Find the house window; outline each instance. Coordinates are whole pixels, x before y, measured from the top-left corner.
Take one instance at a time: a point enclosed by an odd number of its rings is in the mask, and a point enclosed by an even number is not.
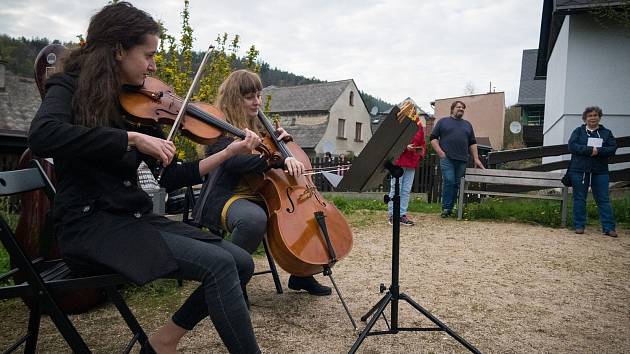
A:
[[[524,120],[526,125],[531,126],[538,126],[543,125],[544,121],[544,106],[542,107],[535,107],[524,109]]]
[[[338,122],[338,132],[337,137],[340,138],[345,138],[345,126],[346,120],[344,119],[339,119]]]
[[[355,141],[360,142],[362,141],[362,123],[357,122],[355,126]]]
[[[352,91],[350,91],[349,100],[349,104],[350,106],[354,106],[354,92]]]

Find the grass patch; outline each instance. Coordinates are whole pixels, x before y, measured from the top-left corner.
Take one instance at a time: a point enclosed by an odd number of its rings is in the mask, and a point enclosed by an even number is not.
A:
[[[488,198],[480,203],[468,203],[464,211],[464,219],[471,220],[487,219],[520,222],[558,227],[561,225],[561,219],[559,202],[544,200],[505,200],[498,198]]]
[[[8,254],[5,248],[1,245],[0,246],[0,274],[2,274],[6,273],[9,269],[9,264],[10,262]],[[6,284],[6,280],[0,282],[0,285],[5,284]]]
[[[175,279],[159,279],[146,284],[141,287],[136,286],[132,284],[125,285],[122,291],[124,298],[130,303],[141,303],[148,308],[173,308],[182,303],[187,296],[190,295],[190,290],[184,287],[180,287]]]
[[[378,200],[373,199],[353,198],[338,196],[333,196],[327,199],[332,202],[344,215],[350,215],[359,210],[387,211],[387,204],[382,199]],[[420,198],[411,198],[409,202],[408,211],[410,212],[427,213],[439,213],[441,210],[441,206],[435,203],[431,204],[426,202]]]
[[[496,220],[520,222],[556,227],[559,227],[561,223],[560,207],[558,201],[515,199],[486,198],[482,203],[468,203],[464,212],[464,218],[468,220]],[[630,228],[630,197],[611,200],[611,202],[618,228]],[[587,199],[587,221],[588,225],[600,225],[597,207],[593,199]],[[572,213],[572,201],[570,198],[568,207],[567,226],[573,226]]]

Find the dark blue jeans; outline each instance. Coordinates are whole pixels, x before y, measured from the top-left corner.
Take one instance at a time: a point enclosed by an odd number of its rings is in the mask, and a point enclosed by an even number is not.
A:
[[[599,216],[602,227],[602,232],[606,232],[615,230],[615,220],[609,197],[609,174],[593,174],[585,173],[571,172],[569,173],[573,187],[573,222],[575,229],[584,229],[586,224],[586,202],[589,185],[591,187],[594,199],[598,208]]]
[[[231,353],[260,353],[253,330],[249,313],[243,296],[242,289],[253,275],[254,265],[251,256],[241,248],[226,241],[205,242],[162,231],[160,234],[178,263],[179,269],[173,276],[179,276],[188,280],[200,281],[201,285],[194,291],[172,317],[173,322],[184,329],[190,330],[203,319],[209,315],[224,344]]]
[[[452,160],[447,157],[440,160],[440,164],[442,176],[442,209],[451,212],[456,199],[458,195],[460,180],[465,174],[467,162],[466,161]]]

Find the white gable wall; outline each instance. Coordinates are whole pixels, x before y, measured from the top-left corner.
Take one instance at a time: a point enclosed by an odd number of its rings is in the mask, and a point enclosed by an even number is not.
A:
[[[356,156],[360,153],[372,136],[371,129],[369,112],[367,111],[356,86],[352,82],[348,84],[330,110],[329,123],[326,131],[322,139],[317,145],[315,149],[317,154],[322,154],[329,151],[335,154],[352,152]],[[345,138],[341,139],[337,136],[339,119],[345,119]],[[355,129],[357,121],[362,123],[362,141],[355,141]],[[354,92],[353,106],[349,104],[350,92]]]
[[[585,107],[595,105],[600,106],[604,113],[602,124],[611,130],[615,136],[630,136],[630,34],[621,26],[614,23],[606,23],[603,27],[588,14],[579,14],[566,17],[548,63],[545,106],[544,145],[566,144],[574,128],[582,124],[581,115]],[[544,158],[545,163],[558,160],[559,157]]]

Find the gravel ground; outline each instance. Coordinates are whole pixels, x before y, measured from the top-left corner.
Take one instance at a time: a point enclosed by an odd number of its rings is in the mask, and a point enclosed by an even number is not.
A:
[[[591,228],[583,235],[576,235],[570,230],[511,223],[445,220],[436,215],[415,214],[416,227],[401,227],[400,266],[400,289],[483,353],[629,353],[630,346],[630,230],[619,230],[619,238],[606,237]],[[248,289],[252,306],[251,315],[260,346],[265,353],[344,353],[350,349],[357,336],[337,297],[316,297],[292,291],[286,287],[288,275],[281,271],[285,294],[275,294],[271,275],[255,276]],[[333,268],[333,275],[360,329],[366,325],[358,319],[380,299],[379,284],[391,284],[391,227],[385,221],[385,214],[379,211],[354,214],[354,236],[354,247],[351,253]],[[444,332],[408,332],[394,335],[369,336],[361,345],[359,353],[467,353],[466,349]],[[110,353],[121,347],[127,333],[112,306],[108,305],[87,314],[73,316],[76,325],[97,353]],[[129,302],[147,332],[152,331],[165,321],[195,285],[188,281],[171,300],[147,309],[139,299]],[[204,320],[181,344],[180,353],[221,353],[225,351],[210,321]],[[25,325],[26,315],[17,305],[4,303],[0,305],[2,328],[0,344],[5,344]],[[43,319],[39,353],[63,353],[69,351],[48,320]],[[399,325],[407,327],[433,327],[428,319],[401,301],[399,312]],[[259,270],[266,267],[265,257],[257,257],[256,263]],[[374,329],[386,329],[384,321],[379,319]],[[330,284],[329,280],[318,277],[321,281]]]

